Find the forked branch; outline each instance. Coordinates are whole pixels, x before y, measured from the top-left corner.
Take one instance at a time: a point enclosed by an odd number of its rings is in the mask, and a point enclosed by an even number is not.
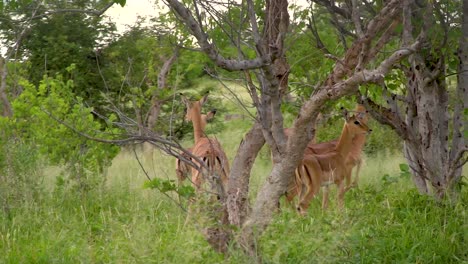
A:
[[[190,10],[177,0],[165,0],[166,4],[170,7],[183,23],[185,24],[192,34],[197,40],[201,48],[216,65],[220,67],[229,71],[235,71],[242,70],[259,68],[265,65],[270,63],[268,56],[262,57],[258,57],[254,59],[250,60],[246,60],[228,59],[224,58],[219,52],[215,45],[209,41],[208,36],[201,25],[197,21]]]

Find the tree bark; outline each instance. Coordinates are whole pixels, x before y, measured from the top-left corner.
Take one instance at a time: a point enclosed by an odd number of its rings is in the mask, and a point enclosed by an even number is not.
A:
[[[287,189],[295,168],[302,157],[304,149],[314,134],[314,123],[320,110],[327,100],[334,100],[357,91],[360,84],[382,82],[383,78],[392,68],[394,64],[405,58],[419,48],[419,41],[396,51],[371,71],[365,68],[374,58],[364,51],[371,47],[371,54],[378,54],[381,48],[390,40],[395,28],[395,20],[401,13],[401,0],[389,0],[379,14],[366,25],[363,34],[346,53],[343,60],[336,64],[332,72],[302,107],[293,127],[291,136],[287,140],[284,134],[281,107],[281,89],[287,87],[289,68],[284,52],[283,41],[289,25],[288,4],[287,0],[266,0],[263,33],[259,32],[258,22],[252,0],[246,0],[252,38],[255,45],[256,58],[248,60],[243,59],[237,60],[225,59],[219,52],[214,43],[210,42],[208,35],[204,32],[202,22],[196,20],[190,10],[177,0],[167,0],[168,4],[197,40],[201,48],[216,65],[230,71],[237,70],[257,69],[257,79],[260,85],[261,97],[257,98],[256,90],[251,91],[257,110],[259,120],[246,138],[265,140],[271,148],[274,161],[273,169],[259,192],[251,212],[244,223],[246,209],[245,202],[248,192],[248,186],[239,186],[247,183],[252,162],[256,154],[245,155],[248,148],[245,144],[241,144],[239,152],[231,171],[244,170],[241,166],[246,165],[247,171],[232,173],[229,185],[230,197],[229,205],[230,222],[236,225],[243,223],[238,242],[252,257],[258,257],[255,240],[263,231],[270,222],[276,209],[279,198]],[[261,148],[262,142],[252,148],[255,150]],[[258,134],[261,128],[263,137]],[[374,41],[377,37],[381,37],[378,41]]]
[[[167,77],[170,71],[178,56],[178,48],[176,47],[171,57],[164,61],[163,65],[159,72],[158,77],[158,84],[157,91],[153,92],[151,100],[151,104],[150,108],[148,112],[148,116],[146,124],[149,131],[152,131],[159,117],[162,104],[162,102],[158,96],[158,92],[164,89],[166,89],[167,85]]]
[[[468,94],[466,90],[468,83],[468,55],[467,44],[468,34],[468,21],[467,0],[464,1],[462,33],[460,40],[458,55],[460,64],[459,68],[458,83],[453,114],[449,109],[449,92],[445,82],[445,60],[441,50],[443,46],[435,47],[434,42],[425,33],[437,26],[432,17],[432,3],[427,3],[424,9],[416,8],[417,12],[412,12],[413,1],[405,0],[404,16],[403,43],[410,43],[415,29],[410,20],[425,17],[421,31],[424,48],[411,55],[409,61],[411,66],[404,71],[407,79],[406,90],[406,96],[403,101],[406,105],[406,112],[403,125],[399,113],[386,110],[384,107],[371,112],[379,122],[390,124],[404,141],[404,153],[411,170],[414,182],[420,193],[429,194],[431,190],[434,197],[440,199],[446,196],[456,196],[456,192],[453,188],[461,180],[461,167],[467,160],[463,158],[467,150],[466,142],[462,134],[463,129],[467,127],[466,120],[463,120],[463,110],[468,108]],[[390,107],[396,103],[388,101]],[[451,142],[449,140],[449,134],[453,134]],[[367,105],[373,106],[368,98]],[[448,125],[452,122],[452,128]],[[398,129],[404,127],[407,129]]]
[[[461,175],[463,163],[467,161],[461,158],[468,150],[468,144],[466,137],[463,133],[467,133],[468,125],[468,117],[466,113],[464,113],[468,107],[468,29],[468,0],[463,0],[463,12],[461,34],[458,51],[459,66],[458,69],[458,80],[456,94],[456,98],[454,109],[452,147],[450,153],[450,162],[451,166],[448,169],[449,184],[450,184],[449,188],[452,189],[461,179]]]
[[[232,170],[229,179],[227,197],[227,205],[229,216],[229,221],[231,225],[241,227],[245,220],[250,210],[250,206],[248,200],[249,189],[251,170],[258,153],[265,143],[265,141],[260,124],[256,122],[248,133],[244,137],[240,144],[235,158],[232,164]]]
[[[13,112],[11,104],[8,98],[7,91],[7,79],[8,73],[7,62],[1,55],[0,57],[0,72],[1,76],[0,85],[0,101],[2,105],[2,116],[7,117],[11,117],[13,116]]]

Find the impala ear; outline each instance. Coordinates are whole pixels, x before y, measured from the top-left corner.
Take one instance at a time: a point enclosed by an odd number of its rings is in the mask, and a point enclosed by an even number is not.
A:
[[[210,119],[214,118],[215,115],[217,110],[215,109],[211,110],[210,112],[208,112],[206,116],[207,116],[207,120],[212,120]]]
[[[345,119],[347,122],[349,119],[349,115],[348,110],[343,107],[341,107],[342,112]]]
[[[203,106],[203,105],[207,100],[209,93],[208,91],[199,101],[201,106]]]
[[[180,95],[182,102],[186,105],[187,109],[190,105],[190,102],[181,92]]]

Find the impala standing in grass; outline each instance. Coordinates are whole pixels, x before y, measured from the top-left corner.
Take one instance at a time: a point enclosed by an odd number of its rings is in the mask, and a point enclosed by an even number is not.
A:
[[[347,158],[353,147],[353,140],[356,135],[366,134],[372,131],[365,123],[360,122],[356,115],[349,117],[346,112],[345,116],[346,120],[340,137],[335,147],[332,151],[322,154],[317,154],[309,153],[305,154],[304,158],[296,169],[295,174],[295,179],[299,200],[297,208],[301,214],[305,214],[311,200],[318,192],[321,186],[326,186],[335,183],[338,187],[338,206],[343,208],[344,200],[344,195],[348,188],[344,184],[344,180],[351,178],[351,167],[347,163]],[[324,191],[322,207],[327,209],[328,203],[328,188],[325,188]]]

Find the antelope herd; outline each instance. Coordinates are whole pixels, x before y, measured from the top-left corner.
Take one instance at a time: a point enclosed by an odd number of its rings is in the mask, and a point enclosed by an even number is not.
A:
[[[372,131],[367,125],[369,116],[364,106],[358,104],[353,114],[349,116],[348,111],[344,111],[345,122],[339,139],[330,142],[316,143],[313,138],[305,149],[303,158],[295,170],[295,175],[291,175],[291,182],[285,194],[287,202],[291,204],[296,196],[298,197],[297,210],[302,215],[306,214],[311,201],[323,186],[322,208],[326,209],[328,205],[329,185],[336,184],[338,189],[338,205],[341,209],[344,205],[344,194],[351,188],[357,186],[362,159],[362,151],[368,134]],[[188,177],[198,192],[206,180],[213,186],[218,186],[216,190],[218,197],[226,190],[230,171],[228,159],[219,141],[214,138],[207,137],[204,131],[208,120],[212,119],[217,111],[211,111],[203,115],[201,111],[203,105],[207,100],[208,94],[197,101],[190,101],[182,95],[182,100],[186,106],[187,110],[185,119],[192,122],[194,135],[194,146],[180,153],[180,158],[176,159],[176,173],[179,185]],[[291,129],[285,128],[286,137],[290,135]],[[355,177],[352,182],[352,170],[356,167]]]

